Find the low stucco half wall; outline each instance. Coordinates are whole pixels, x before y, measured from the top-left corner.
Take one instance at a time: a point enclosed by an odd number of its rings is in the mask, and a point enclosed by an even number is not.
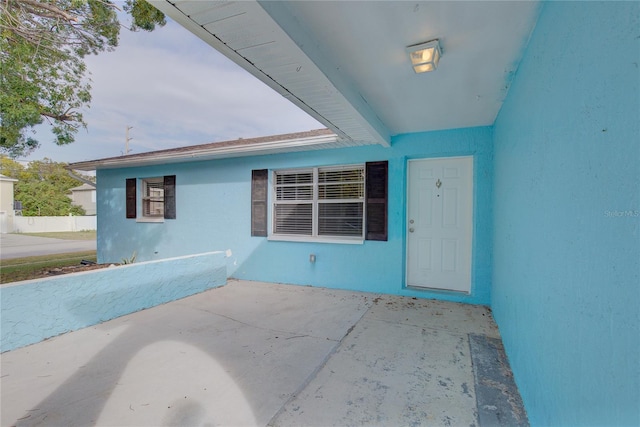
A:
[[[189,296],[226,283],[226,267],[224,251],[199,254],[119,266],[72,274],[5,285],[0,288],[1,320],[1,334],[0,351],[3,352],[38,342],[57,335],[86,327],[147,308]]]

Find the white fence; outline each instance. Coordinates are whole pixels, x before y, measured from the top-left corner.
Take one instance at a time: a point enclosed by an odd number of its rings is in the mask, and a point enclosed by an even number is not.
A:
[[[97,216],[70,216],[42,216],[38,217],[30,216],[14,216],[14,233],[20,233],[58,232],[72,231],[97,230]]]

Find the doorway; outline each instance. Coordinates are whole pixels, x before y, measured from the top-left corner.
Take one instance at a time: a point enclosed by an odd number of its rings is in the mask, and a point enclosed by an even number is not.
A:
[[[460,157],[412,160],[408,161],[408,199],[406,231],[407,251],[407,287],[447,290],[470,293],[471,287],[471,264],[473,229],[473,156]]]

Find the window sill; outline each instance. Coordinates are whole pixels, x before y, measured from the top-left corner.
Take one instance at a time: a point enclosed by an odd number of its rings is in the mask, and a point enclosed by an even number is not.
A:
[[[155,217],[157,218],[151,217],[139,217],[141,218],[136,218],[136,222],[141,223],[164,223],[164,221],[165,221],[163,217]]]
[[[359,237],[355,238],[335,237],[316,237],[306,236],[284,235],[269,235],[266,240],[273,241],[303,242],[312,243],[320,243],[343,244],[361,245],[364,244],[364,239]]]

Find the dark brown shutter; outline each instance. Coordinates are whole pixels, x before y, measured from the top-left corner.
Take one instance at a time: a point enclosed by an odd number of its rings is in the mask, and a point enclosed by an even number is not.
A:
[[[136,178],[126,179],[126,218],[136,218],[137,213],[136,210],[136,190],[137,182]]]
[[[175,174],[170,176],[164,176],[164,181],[163,185],[164,189],[164,219],[176,219],[176,192],[175,188],[176,184],[176,178]]]
[[[381,161],[377,162],[366,162],[366,191],[365,195],[366,213],[366,240],[372,240],[387,241],[388,237],[388,229],[387,225],[388,219],[387,209],[388,199],[388,161]]]
[[[268,183],[268,172],[267,168],[262,170],[252,170],[251,193],[251,236],[267,236],[267,205]]]

